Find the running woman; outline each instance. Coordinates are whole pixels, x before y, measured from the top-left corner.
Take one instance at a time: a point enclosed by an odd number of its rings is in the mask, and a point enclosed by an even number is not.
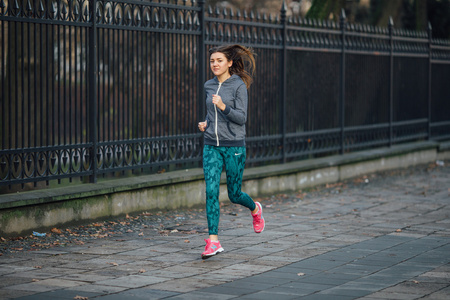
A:
[[[246,133],[245,125],[247,117],[248,99],[247,90],[250,86],[255,68],[255,58],[252,50],[240,45],[225,45],[210,49],[209,53],[210,61],[210,67],[215,77],[204,84],[206,95],[206,107],[207,113],[205,121],[199,122],[198,126],[200,131],[204,132],[203,167],[206,186],[206,210],[209,233],[209,238],[205,239],[206,245],[205,250],[202,254],[202,258],[205,259],[224,251],[218,239],[218,230],[220,213],[219,196],[220,179],[223,167],[225,166],[228,196],[231,202],[247,207],[251,212],[253,219],[253,228],[256,233],[260,233],[264,230],[265,222],[262,213],[262,207],[260,203],[255,201],[247,194],[241,191],[242,181],[246,157],[245,139]]]

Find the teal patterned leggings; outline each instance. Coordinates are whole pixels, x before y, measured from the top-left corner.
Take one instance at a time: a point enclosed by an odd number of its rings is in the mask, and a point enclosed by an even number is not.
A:
[[[242,179],[245,165],[246,155],[246,147],[220,147],[205,145],[203,151],[203,168],[206,185],[206,209],[209,232],[210,235],[217,235],[218,231],[220,212],[219,197],[220,179],[223,167],[225,165],[227,184],[228,196],[231,202],[242,205],[248,208],[252,211],[256,208],[255,204],[251,197],[245,193],[241,191]]]

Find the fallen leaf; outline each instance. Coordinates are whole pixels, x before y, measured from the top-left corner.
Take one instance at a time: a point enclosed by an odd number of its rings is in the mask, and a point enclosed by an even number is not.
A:
[[[402,229],[397,229],[396,232],[402,232]]]
[[[139,273],[145,273],[147,271],[145,269],[141,269],[140,268]]]
[[[299,273],[296,275],[300,276],[304,276],[306,274],[304,273]]]
[[[137,235],[139,236],[143,236],[145,234],[142,232]]]
[[[179,230],[175,229],[170,232],[172,233],[177,233],[178,231]]]
[[[183,241],[186,243],[190,243],[190,240],[187,239]]]
[[[32,279],[32,282],[38,282],[40,280],[38,279]]]
[[[59,229],[57,228],[53,228],[52,227],[51,232],[58,234],[61,234],[63,232]]]
[[[119,264],[115,262],[110,262],[112,263],[108,263],[114,266],[119,266]]]
[[[38,269],[42,269],[42,266],[34,266],[34,268]]]
[[[88,297],[80,296],[76,295],[78,296],[76,296],[72,299],[83,300],[88,300],[89,298]]]
[[[417,284],[421,283],[419,281],[415,280],[413,280],[413,283]]]

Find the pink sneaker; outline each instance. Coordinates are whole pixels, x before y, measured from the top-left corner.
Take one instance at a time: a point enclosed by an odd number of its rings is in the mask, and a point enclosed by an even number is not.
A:
[[[255,203],[257,206],[259,208],[257,213],[256,214],[252,214],[253,220],[253,226],[254,230],[256,233],[260,233],[264,230],[265,226],[265,222],[263,217],[262,214],[262,206],[259,202],[255,202]]]
[[[206,259],[217,254],[218,253],[225,251],[224,250],[220,244],[220,242],[218,241],[212,241],[209,239],[205,239],[206,245],[205,250],[202,254],[202,259]]]

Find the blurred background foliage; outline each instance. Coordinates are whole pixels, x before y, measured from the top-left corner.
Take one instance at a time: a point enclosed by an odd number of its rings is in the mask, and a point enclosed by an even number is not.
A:
[[[391,16],[396,28],[421,31],[427,30],[428,22],[431,24],[433,38],[450,39],[450,0],[286,0],[287,10],[288,15],[298,15],[302,17],[315,19],[339,21],[339,16],[344,8],[348,22],[358,23],[376,26],[386,27]],[[279,14],[283,0],[229,0],[225,1],[217,0],[207,0],[206,4],[214,7],[229,8],[243,10],[257,10],[261,12],[275,15]]]

